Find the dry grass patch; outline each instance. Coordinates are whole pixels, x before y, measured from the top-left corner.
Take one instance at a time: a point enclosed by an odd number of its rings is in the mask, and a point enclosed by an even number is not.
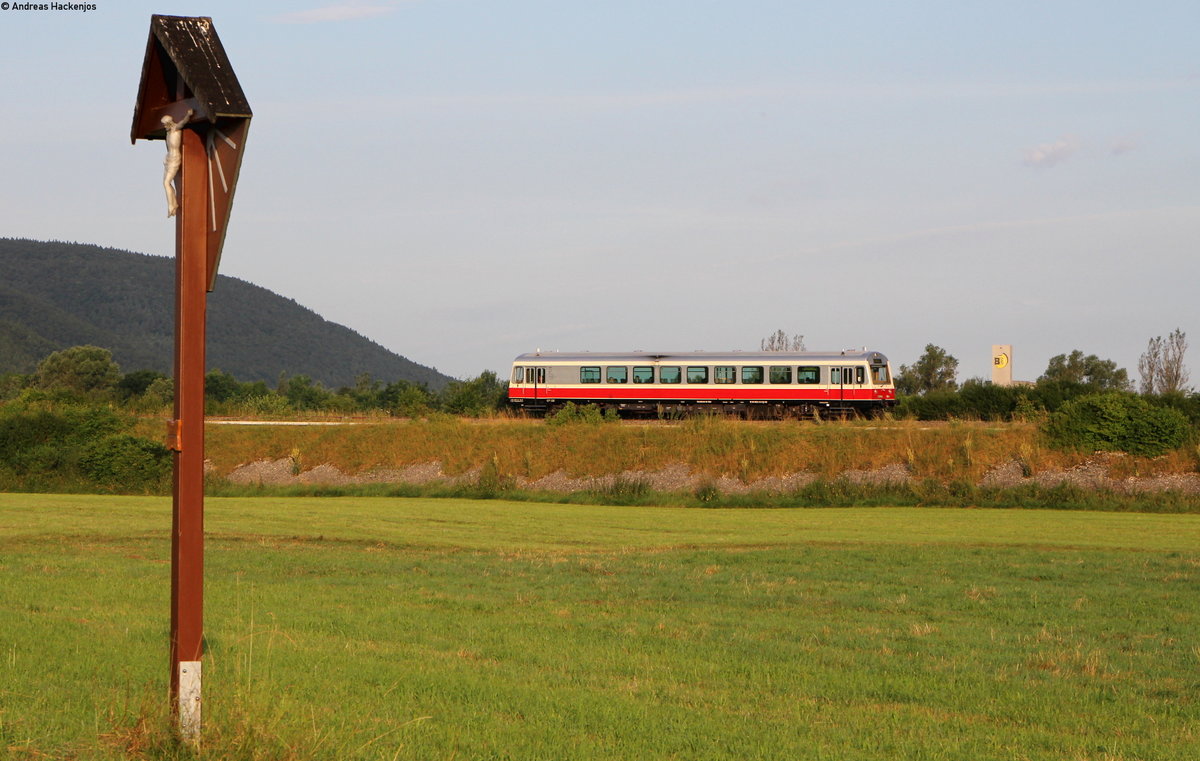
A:
[[[207,430],[207,453],[217,477],[226,476],[241,464],[294,457],[306,470],[327,463],[350,475],[438,462],[446,476],[457,476],[490,466],[500,478],[540,479],[558,473],[576,479],[624,473],[651,473],[682,465],[691,472],[712,479],[730,478],[743,483],[804,473],[831,481],[847,471],[870,472],[899,467],[913,480],[981,482],[990,471],[1017,463],[1022,477],[1082,466],[1090,456],[1044,448],[1034,423],[925,423],[913,421],[857,421],[836,423],[752,422],[702,416],[678,422],[635,422],[549,426],[538,420],[498,419],[484,423],[445,416],[426,419],[365,421],[352,425],[310,427],[210,425]],[[1198,454],[1188,449],[1153,458],[1109,456],[1103,462],[1115,479],[1195,472]]]

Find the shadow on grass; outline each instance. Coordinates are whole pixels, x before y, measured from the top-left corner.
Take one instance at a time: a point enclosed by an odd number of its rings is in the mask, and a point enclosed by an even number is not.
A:
[[[1200,498],[1180,491],[1168,491],[1130,494],[1104,489],[1088,489],[1064,483],[1052,486],[1026,485],[1002,488],[983,487],[964,481],[942,483],[931,479],[900,484],[864,485],[840,480],[817,480],[792,492],[723,492],[712,483],[703,484],[690,491],[668,492],[653,490],[645,480],[619,477],[600,489],[566,492],[521,490],[500,479],[455,485],[370,484],[352,485],[235,485],[224,482],[211,482],[206,490],[210,496],[378,497],[497,499],[525,502],[597,505],[720,508],[926,507],[1042,509],[1166,513],[1200,513]]]

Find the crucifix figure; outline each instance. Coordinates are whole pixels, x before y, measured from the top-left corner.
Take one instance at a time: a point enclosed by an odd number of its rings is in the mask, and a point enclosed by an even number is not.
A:
[[[174,181],[182,163],[182,128],[187,125],[194,113],[193,109],[189,109],[183,119],[177,123],[170,115],[162,116],[161,122],[166,130],[165,140],[167,148],[167,154],[164,160],[164,178],[163,182],[167,200],[168,209],[167,216],[170,217],[176,214],[179,206]]]

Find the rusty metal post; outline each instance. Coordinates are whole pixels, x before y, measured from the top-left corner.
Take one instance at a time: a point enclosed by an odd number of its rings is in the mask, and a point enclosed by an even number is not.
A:
[[[168,424],[167,446],[173,453],[173,505],[171,542],[170,703],[181,738],[198,744],[201,730],[201,660],[203,652],[204,482],[204,394],[207,292],[213,289],[252,113],[210,18],[156,15],[152,15],[131,131],[131,140],[166,140],[163,180],[169,215],[176,215],[175,401],[173,418]]]
[[[173,455],[174,472],[172,541],[171,628],[171,700],[178,712],[180,734],[186,739],[197,739],[200,727],[200,688],[199,679],[203,637],[204,401],[206,302],[208,277],[206,252],[207,188],[207,159],[203,138],[195,130],[185,129],[183,133],[183,162],[178,179],[180,206],[176,222],[175,402],[172,440],[177,448]]]

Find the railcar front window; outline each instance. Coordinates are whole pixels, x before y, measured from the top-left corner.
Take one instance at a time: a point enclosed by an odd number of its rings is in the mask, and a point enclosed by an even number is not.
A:
[[[804,384],[820,384],[820,366],[803,366],[797,368],[797,383]]]
[[[659,368],[659,377],[660,383],[667,384],[680,384],[682,376],[681,367],[677,366],[665,366]]]
[[[635,366],[633,369],[633,383],[640,384],[653,383],[654,379],[654,368],[651,366]]]
[[[601,370],[599,366],[584,366],[580,368],[580,384],[596,383],[600,383],[601,379]]]
[[[744,366],[742,369],[741,378],[743,384],[763,384],[764,374],[762,366]]]
[[[731,384],[736,383],[736,367],[732,366],[716,366],[714,369],[714,383],[721,384]]]
[[[523,367],[519,366],[515,366],[513,370],[512,379],[513,383],[518,384],[522,383],[524,375]]]
[[[709,373],[709,368],[706,366],[689,366],[687,369],[687,382],[690,384],[704,384],[708,383]]]
[[[623,384],[628,382],[628,368],[623,366],[608,366],[606,378],[608,384]]]
[[[872,372],[875,384],[884,385],[890,382],[887,366],[877,366],[872,368]]]
[[[792,381],[792,368],[789,366],[771,366],[769,370],[769,379],[771,384],[790,384]]]

